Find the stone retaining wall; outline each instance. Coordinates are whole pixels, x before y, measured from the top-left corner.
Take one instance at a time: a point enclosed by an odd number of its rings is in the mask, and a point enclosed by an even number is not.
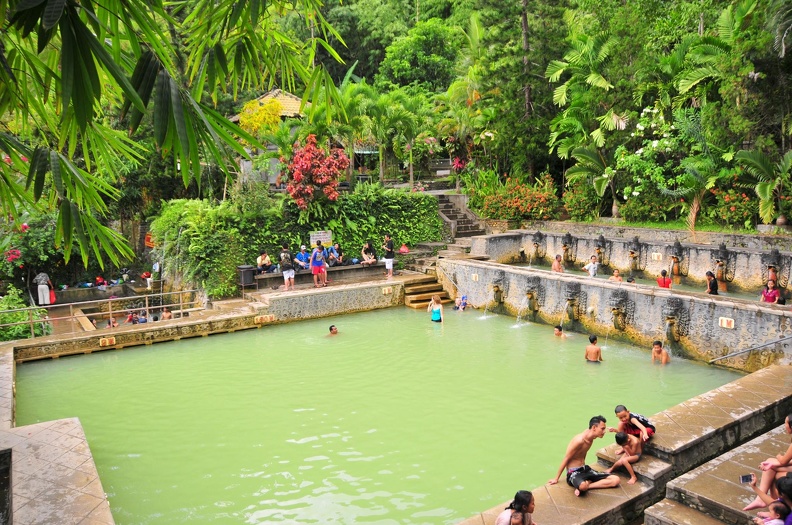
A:
[[[489,256],[491,260],[502,263],[538,261],[549,266],[556,254],[562,254],[566,268],[579,268],[588,262],[592,255],[598,255],[600,261],[610,269],[618,269],[623,272],[637,271],[650,278],[657,278],[663,268],[671,274],[675,264],[671,256],[677,256],[678,261],[675,270],[688,281],[702,283],[702,291],[706,282],[705,271],[710,270],[721,275],[728,289],[757,292],[767,283],[769,264],[776,266],[778,284],[783,288],[788,287],[792,270],[792,254],[788,251],[773,252],[755,247],[761,244],[767,247],[772,243],[749,242],[747,236],[719,236],[716,241],[730,240],[733,244],[690,244],[683,242],[676,244],[673,235],[681,232],[666,232],[654,230],[639,230],[631,237],[624,236],[624,230],[614,229],[595,235],[590,230],[573,228],[571,233],[517,230],[502,234],[474,237],[470,254]],[[775,245],[783,245],[784,250],[791,241],[782,236]]]
[[[442,270],[437,276],[447,289],[453,289],[452,280],[468,298],[469,305],[552,325],[563,323],[565,328],[609,337],[650,348],[653,340],[666,340],[673,352],[696,360],[705,361],[760,344],[773,342],[792,334],[792,313],[786,307],[738,299],[716,299],[708,296],[627,283],[618,283],[584,277],[494,263],[466,260],[442,259],[437,263]],[[745,371],[753,371],[774,363],[792,363],[792,352],[785,342],[719,362],[724,366]]]
[[[579,235],[596,237],[602,235],[608,238],[616,238],[631,239],[636,236],[649,240],[672,243],[676,241],[694,243],[718,245],[722,243],[729,247],[744,248],[758,250],[769,250],[775,248],[782,251],[792,251],[792,236],[784,235],[749,234],[730,234],[715,232],[696,231],[694,236],[687,230],[666,230],[632,227],[625,225],[615,225],[611,226],[599,224],[579,223],[567,221],[525,221],[523,228],[533,231],[540,230],[546,232],[564,233],[569,232]]]

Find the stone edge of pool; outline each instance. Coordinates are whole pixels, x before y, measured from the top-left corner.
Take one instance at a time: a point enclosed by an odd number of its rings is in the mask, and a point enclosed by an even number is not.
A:
[[[554,486],[543,485],[533,490],[536,503],[535,520],[543,525],[604,525],[612,523],[628,523],[640,517],[645,510],[655,505],[668,507],[668,502],[660,503],[666,495],[666,486],[673,487],[690,471],[711,460],[751,446],[749,441],[759,436],[772,435],[786,415],[792,412],[792,365],[772,365],[651,416],[658,431],[639,462],[633,465],[639,480],[635,485],[627,485],[623,471],[617,471],[623,482],[618,488],[594,491],[578,499],[563,480]],[[462,521],[457,525],[494,525],[497,515],[508,505],[508,501]],[[696,497],[716,502],[723,489],[719,486],[697,487]],[[615,459],[614,444],[597,451],[601,471]],[[736,508],[729,508],[730,514],[748,522],[749,515]],[[751,491],[743,490],[746,505],[753,497]],[[700,523],[706,519],[703,513]],[[559,450],[559,463],[562,455]]]

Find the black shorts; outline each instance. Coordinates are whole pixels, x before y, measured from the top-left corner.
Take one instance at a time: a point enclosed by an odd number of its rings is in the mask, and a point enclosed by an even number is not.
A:
[[[586,465],[573,469],[568,469],[567,474],[567,483],[577,489],[585,481],[592,483],[608,478],[609,474],[604,473],[593,470],[590,466]]]

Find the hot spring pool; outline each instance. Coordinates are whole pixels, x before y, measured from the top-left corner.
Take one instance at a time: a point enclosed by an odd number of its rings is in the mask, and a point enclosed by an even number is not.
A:
[[[601,339],[605,363],[596,366],[583,361],[584,333],[556,339],[550,326],[515,323],[515,318],[447,310],[444,327],[430,322],[427,313],[402,307],[383,310],[118,351],[21,364],[17,368],[17,425],[74,416],[81,419],[117,524],[230,523],[312,523],[451,524],[508,499],[517,491],[541,485],[555,473],[571,436],[585,429],[591,415],[604,414],[611,423],[616,403],[648,415],[738,378],[736,373],[676,359],[667,367],[651,366],[648,350]],[[594,445],[588,461],[595,462],[594,450],[612,441],[610,434]],[[328,338],[328,325],[337,324],[340,334]]]

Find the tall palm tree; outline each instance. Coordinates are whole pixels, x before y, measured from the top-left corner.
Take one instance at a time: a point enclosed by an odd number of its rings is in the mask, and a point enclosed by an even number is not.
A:
[[[554,90],[553,97],[554,104],[565,109],[554,118],[550,126],[551,132],[548,144],[551,150],[556,149],[561,157],[568,157],[575,148],[590,143],[599,148],[604,145],[606,131],[625,128],[627,121],[626,116],[617,114],[613,107],[603,100],[599,103],[595,103],[590,99],[601,95],[613,88],[612,84],[603,76],[602,72],[610,56],[615,40],[605,33],[590,35],[583,32],[581,25],[574,11],[568,11],[564,17],[570,32],[568,39],[569,47],[562,60],[554,60],[549,63],[545,73],[550,82],[557,82],[566,77],[565,81]],[[600,107],[606,107],[605,113],[598,115],[594,111]]]
[[[770,14],[768,23],[770,31],[775,34],[774,48],[778,51],[780,58],[784,58],[786,52],[786,48],[792,40],[792,5],[786,0],[772,0],[767,10]]]
[[[384,162],[385,151],[389,147],[399,130],[410,125],[412,115],[400,104],[401,94],[399,91],[391,93],[379,94],[373,104],[368,105],[368,115],[370,127],[370,132],[378,146],[379,181],[384,184],[385,169]]]
[[[413,95],[403,92],[396,99],[404,112],[404,118],[400,119],[396,126],[396,138],[402,142],[408,152],[408,161],[409,179],[410,187],[414,186],[414,176],[413,153],[414,142],[417,136],[429,127],[429,121],[431,114],[430,108],[427,99],[421,94]]]

